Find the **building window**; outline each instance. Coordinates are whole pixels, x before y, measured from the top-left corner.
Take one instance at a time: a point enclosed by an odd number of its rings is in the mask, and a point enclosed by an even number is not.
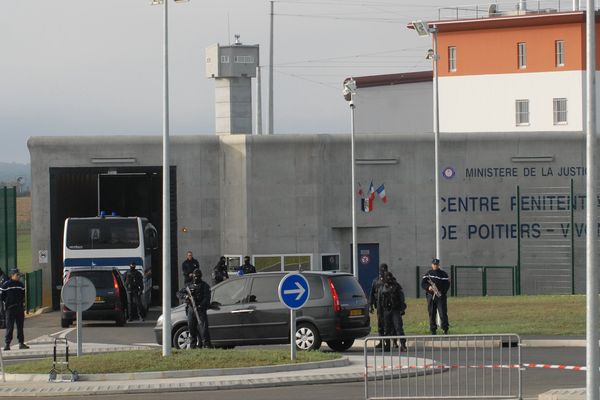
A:
[[[312,267],[312,254],[284,254],[282,255],[257,255],[253,256],[253,261],[256,268],[257,272],[284,271],[298,271],[299,269],[311,271]]]
[[[448,47],[448,66],[449,72],[455,72],[456,70],[456,48],[455,46],[452,46]]]
[[[526,68],[526,43],[520,42],[522,43],[518,43],[518,69],[522,69]]]
[[[221,63],[229,63],[229,56],[222,56],[220,57]]]
[[[249,64],[254,63],[254,57],[252,56],[235,56],[234,59],[234,63],[247,63]]]
[[[529,100],[516,100],[516,125],[529,125]]]
[[[567,98],[553,98],[553,119],[554,125],[559,125],[567,123]]]
[[[564,56],[564,41],[562,40],[558,40],[556,41],[555,42],[556,64],[557,67],[561,67],[565,65]]]

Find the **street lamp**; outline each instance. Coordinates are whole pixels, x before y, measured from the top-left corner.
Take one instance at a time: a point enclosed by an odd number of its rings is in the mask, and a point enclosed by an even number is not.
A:
[[[422,21],[412,21],[409,26],[415,30],[419,36],[427,36],[432,35],[433,39],[433,49],[428,50],[426,59],[431,59],[433,64],[433,119],[434,141],[434,163],[435,173],[434,177],[435,193],[435,258],[440,258],[440,241],[441,237],[440,222],[440,204],[439,181],[440,172],[439,163],[439,97],[438,74],[438,63],[439,57],[437,45],[437,41],[438,28],[434,25],[430,27],[428,24]]]
[[[351,114],[351,202],[352,224],[352,264],[354,277],[358,280],[359,276],[358,272],[357,239],[355,196],[355,136],[355,128],[354,124],[355,116],[355,110],[354,97],[356,93],[356,81],[352,78],[344,82],[343,96],[350,106]]]
[[[162,347],[162,355],[167,356],[171,355],[171,277],[170,265],[171,261],[170,218],[170,189],[169,134],[169,99],[168,76],[168,0],[152,0],[151,5],[163,5],[163,88],[163,199],[162,234],[163,238],[162,261],[162,302],[163,310]],[[189,0],[173,0],[177,3],[187,2]]]

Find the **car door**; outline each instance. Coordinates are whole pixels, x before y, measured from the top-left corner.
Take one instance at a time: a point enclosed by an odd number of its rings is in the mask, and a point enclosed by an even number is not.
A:
[[[248,301],[246,305],[247,312],[244,312],[242,317],[244,334],[248,343],[264,344],[271,343],[287,342],[289,333],[289,310],[283,306],[279,300],[278,293],[278,287],[283,275],[253,275],[250,283]]]
[[[211,341],[216,342],[225,341],[233,343],[238,343],[244,341],[244,333],[242,327],[242,316],[247,306],[246,301],[248,294],[248,279],[240,278],[233,278],[226,281],[212,289],[211,302],[211,309],[208,310],[208,316]]]

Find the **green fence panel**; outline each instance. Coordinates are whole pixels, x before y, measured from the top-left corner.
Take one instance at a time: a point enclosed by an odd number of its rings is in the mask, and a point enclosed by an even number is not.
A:
[[[27,312],[31,312],[36,310],[42,306],[42,270],[37,270],[32,272],[25,274],[26,296],[26,308]]]
[[[17,266],[17,251],[16,196],[16,188],[1,187],[0,190],[0,267],[4,272],[8,272],[7,269]]]

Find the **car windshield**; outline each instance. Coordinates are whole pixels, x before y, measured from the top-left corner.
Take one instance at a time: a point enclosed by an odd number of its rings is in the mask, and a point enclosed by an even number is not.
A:
[[[356,279],[352,276],[344,275],[346,276],[332,276],[331,279],[338,294],[340,300],[347,300],[358,297],[366,297],[361,287]]]
[[[137,220],[135,219],[123,219],[100,218],[96,219],[69,219],[66,238],[66,247],[72,250],[95,249],[109,249],[138,248],[140,243]]]
[[[91,271],[72,271],[69,277],[77,276],[81,276],[89,279],[94,285],[97,289],[101,289],[112,288],[114,284],[113,279],[112,271],[106,271],[108,270],[100,271]]]

